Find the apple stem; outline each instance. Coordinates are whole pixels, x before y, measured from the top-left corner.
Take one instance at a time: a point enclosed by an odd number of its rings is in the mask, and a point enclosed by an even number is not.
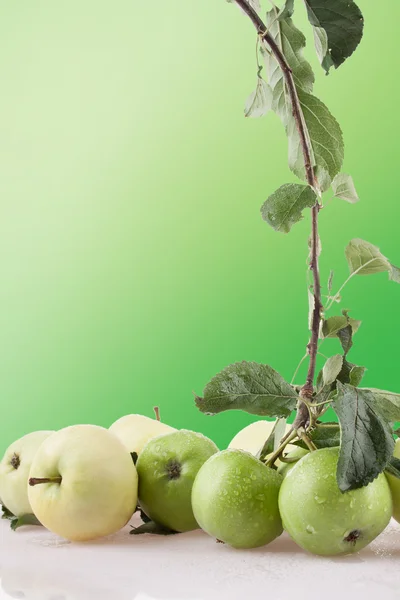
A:
[[[29,485],[31,486],[35,486],[39,484],[52,483],[54,483],[61,484],[62,480],[62,476],[57,476],[59,477],[45,478],[30,478],[29,481]]]
[[[296,431],[292,429],[284,437],[281,441],[281,443],[277,450],[272,454],[266,462],[266,466],[272,466],[275,462],[281,455],[287,445],[296,438],[298,437],[297,431]]]
[[[156,420],[159,422],[161,422],[160,411],[158,406],[156,406],[153,408],[156,418]]]

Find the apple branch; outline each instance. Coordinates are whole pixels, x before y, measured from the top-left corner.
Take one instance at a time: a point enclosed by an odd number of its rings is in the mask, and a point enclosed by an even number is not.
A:
[[[254,9],[248,4],[247,0],[234,0],[238,5],[251,20],[263,42],[268,45],[279,65],[282,72],[291,102],[293,115],[298,130],[304,161],[305,171],[308,184],[320,195],[319,185],[314,173],[310,141],[295,83],[293,78],[292,71],[283,53],[274,39],[270,34],[265,24]],[[300,391],[300,397],[310,400],[313,393],[313,384],[315,375],[317,354],[318,350],[319,330],[322,310],[320,277],[319,273],[318,256],[319,237],[318,232],[318,216],[320,208],[318,199],[311,211],[312,215],[311,245],[309,266],[313,276],[313,290],[314,304],[311,328],[311,336],[307,348],[309,359],[309,366],[306,381]],[[295,422],[296,426],[304,425],[309,416],[308,408],[304,403],[300,403],[297,417]]]

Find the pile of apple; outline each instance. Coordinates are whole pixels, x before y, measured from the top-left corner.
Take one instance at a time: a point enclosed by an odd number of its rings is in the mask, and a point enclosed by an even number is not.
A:
[[[273,424],[267,421],[256,422],[239,432],[226,450],[220,452],[212,441],[199,433],[175,429],[157,420],[140,415],[128,415],[120,419],[108,429],[92,425],[71,426],[57,432],[41,431],[26,435],[8,448],[0,464],[0,495],[3,513],[28,524],[34,518],[51,531],[71,541],[86,541],[113,534],[125,526],[139,507],[143,522],[154,524],[154,531],[169,533],[189,531],[200,527],[211,536],[236,548],[254,548],[270,543],[285,529],[297,544],[314,554],[329,555],[355,552],[366,546],[386,528],[392,515],[400,521],[400,481],[383,473],[367,486],[342,494],[336,482],[338,448],[326,448],[311,452],[292,445],[277,469],[265,465],[255,456],[271,432]]]

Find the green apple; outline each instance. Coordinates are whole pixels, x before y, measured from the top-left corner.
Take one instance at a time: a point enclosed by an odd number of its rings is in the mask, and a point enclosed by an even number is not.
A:
[[[17,517],[32,513],[32,509],[28,499],[28,481],[30,468],[36,453],[41,445],[54,431],[37,431],[24,436],[10,445],[0,463],[0,497],[4,506]]]
[[[116,435],[122,442],[130,453],[135,453],[139,455],[146,443],[151,439],[155,437],[166,433],[170,433],[177,430],[168,425],[154,419],[138,414],[130,414],[119,419],[110,427],[110,431]]]
[[[130,519],[136,509],[138,480],[136,470],[131,457],[119,439],[106,429],[92,425],[77,425],[60,430],[43,442],[35,456],[30,470],[28,496],[34,513],[41,523],[51,531],[71,541],[85,541],[108,535],[120,530]]]
[[[191,502],[191,493],[194,480],[200,468],[218,449],[214,442],[201,434],[185,430],[180,430],[150,440],[140,454],[136,465],[139,477],[139,498],[140,506],[149,517],[156,522],[170,529],[181,532],[197,529],[198,525],[194,517]]]
[[[400,480],[392,475],[385,473],[387,479],[391,490],[393,503],[393,516],[400,524]],[[394,455],[396,458],[400,458],[400,439],[397,439],[394,451]]]
[[[336,472],[339,453],[339,448],[327,448],[312,452],[302,458],[287,474],[282,484],[279,496],[279,506],[284,528],[299,546],[312,553],[320,555],[333,555],[357,552],[374,540],[387,526],[392,515],[392,501],[389,486],[383,473],[366,487],[342,493],[337,485]]]
[[[294,449],[289,452],[284,456],[289,462],[280,461],[278,468],[278,473],[280,473],[284,478],[288,473],[301,458],[309,453],[309,450],[294,446]]]
[[[250,424],[241,430],[234,436],[229,445],[228,448],[232,448],[246,451],[255,456],[260,451],[264,444],[271,434],[275,424],[274,421],[261,420]],[[288,451],[296,447],[292,445],[288,445],[287,448]],[[290,430],[290,425],[286,425],[286,433]]]
[[[195,519],[206,533],[236,548],[254,548],[268,544],[282,533],[282,523],[278,506],[278,495],[283,478],[274,470],[266,466],[248,452],[234,449],[229,449],[213,455],[201,468],[195,480],[192,492],[192,503]]]

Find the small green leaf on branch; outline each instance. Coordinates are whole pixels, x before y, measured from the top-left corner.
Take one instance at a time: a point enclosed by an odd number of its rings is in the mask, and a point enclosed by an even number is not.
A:
[[[349,265],[350,272],[359,275],[368,275],[387,271],[391,272],[393,268],[386,257],[380,252],[379,248],[368,242],[358,238],[351,240],[345,250],[346,259]]]
[[[213,415],[228,410],[242,410],[254,415],[284,418],[288,417],[297,405],[298,396],[294,389],[273,369],[267,365],[244,361],[227,367],[213,378],[206,386],[202,397],[195,396],[195,403],[201,412]]]
[[[262,218],[274,229],[284,233],[288,233],[294,224],[300,221],[303,217],[303,209],[310,208],[316,204],[317,200],[317,196],[310,186],[292,183],[283,185],[269,197],[261,207]]]
[[[279,20],[283,20],[289,18],[293,15],[294,9],[294,0],[286,0],[284,5],[281,10],[278,17]]]
[[[352,331],[353,334],[357,332],[361,324],[361,321],[355,319],[349,318],[343,315],[344,316],[334,316],[327,319],[323,321],[322,328],[322,334],[324,338],[330,338],[339,337],[338,334],[343,328],[347,327],[347,325],[351,325]]]
[[[352,204],[353,204],[359,201],[359,199],[353,180],[351,176],[343,173],[339,173],[332,182],[332,187],[335,197],[342,199]]]
[[[259,118],[264,116],[272,109],[272,90],[268,83],[258,74],[256,90],[252,92],[246,101],[244,112],[246,117],[251,118]]]
[[[343,365],[343,356],[339,355],[334,355],[327,360],[322,370],[322,376],[323,386],[329,386],[335,382],[338,376],[342,369]]]

